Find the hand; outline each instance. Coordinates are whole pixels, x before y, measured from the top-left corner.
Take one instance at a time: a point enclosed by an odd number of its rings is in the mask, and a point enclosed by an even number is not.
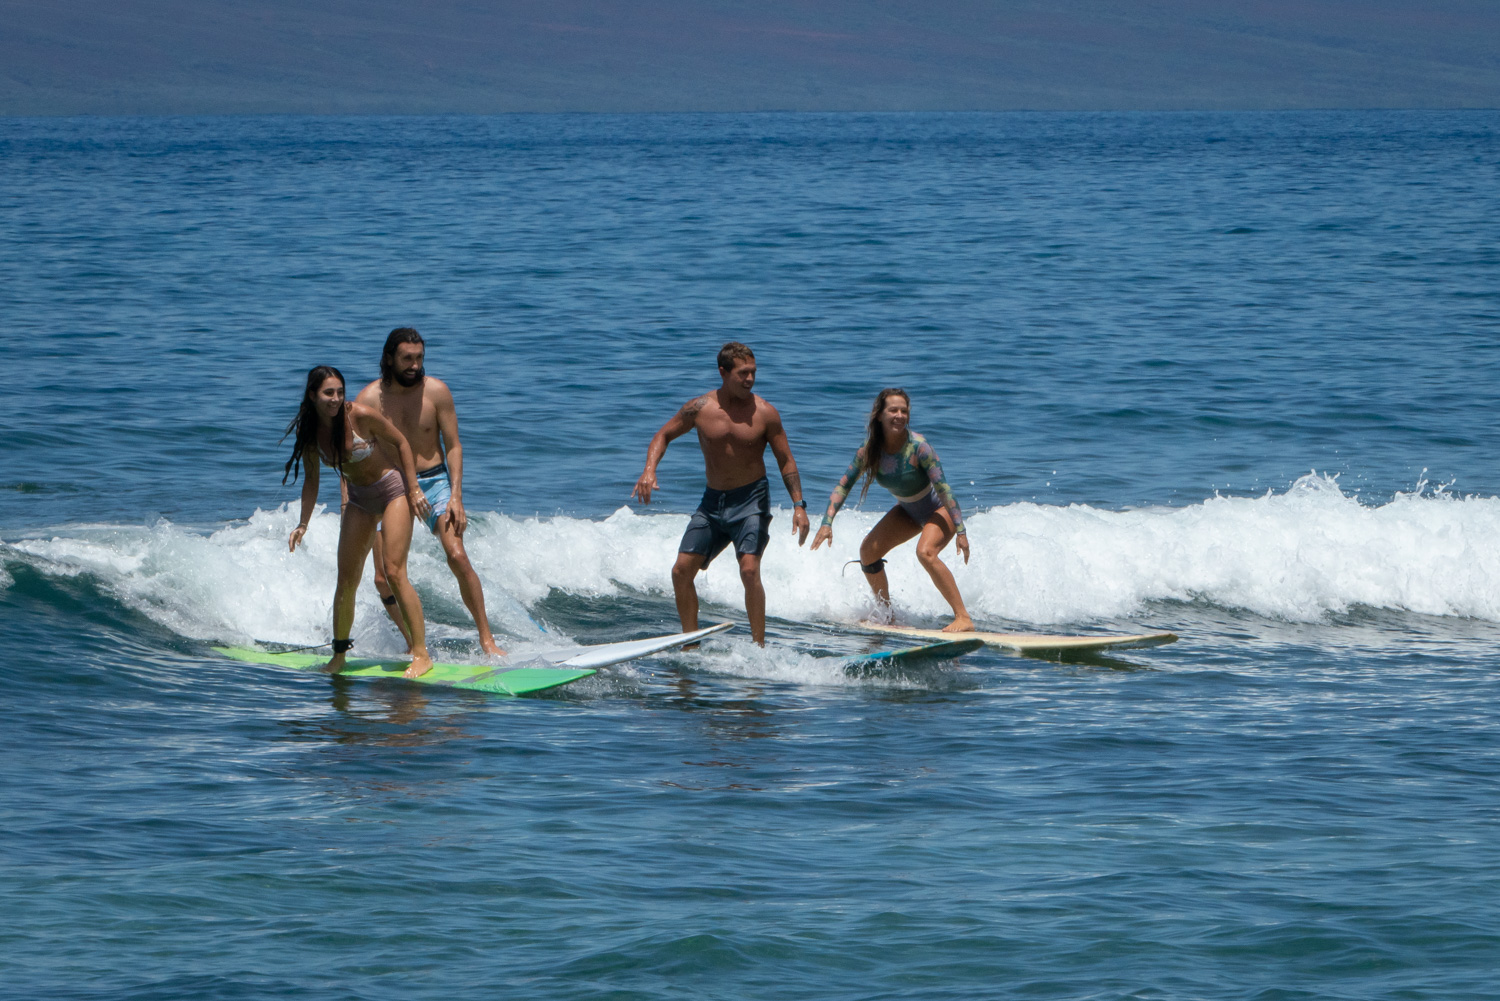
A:
[[[412,510],[420,519],[424,520],[431,514],[431,507],[425,495],[419,487],[413,486],[407,490],[408,499]]]
[[[302,541],[308,526],[299,524],[290,534],[289,539],[289,552],[294,552],[298,544]]]
[[[644,470],[638,479],[632,491],[632,496],[639,499],[642,504],[649,504],[653,490],[660,489],[654,470]]]
[[[794,508],[793,515],[793,533],[797,535],[799,548],[805,543],[810,529],[810,522],[805,508],[799,506]]]
[[[965,533],[958,533],[955,538],[955,544],[957,551],[961,553],[965,564],[969,563],[970,551],[969,542]]]
[[[447,508],[445,516],[453,530],[458,536],[462,537],[467,527],[467,518],[461,500],[455,496],[451,496]]]
[[[811,549],[815,551],[824,543],[828,543],[831,549],[832,537],[832,529],[831,525],[821,525],[814,538]]]

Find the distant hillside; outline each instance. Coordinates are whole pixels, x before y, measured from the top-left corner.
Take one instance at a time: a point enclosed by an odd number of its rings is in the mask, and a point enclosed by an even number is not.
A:
[[[1500,107],[1500,3],[1493,0],[989,0],[617,0],[6,0],[0,0],[0,114],[400,113],[549,111],[1124,109],[1247,109],[1329,107]]]

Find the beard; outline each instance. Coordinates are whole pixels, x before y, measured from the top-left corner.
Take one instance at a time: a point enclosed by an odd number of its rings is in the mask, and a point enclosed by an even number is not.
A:
[[[401,372],[393,373],[393,378],[397,383],[406,388],[410,388],[421,382],[425,376],[425,366],[419,368],[409,375]]]

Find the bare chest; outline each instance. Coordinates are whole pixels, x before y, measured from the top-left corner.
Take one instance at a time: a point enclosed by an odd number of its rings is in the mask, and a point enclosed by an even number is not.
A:
[[[697,418],[696,425],[700,439],[705,447],[725,448],[733,451],[750,450],[764,447],[766,436],[766,424],[758,408],[746,414],[733,414],[716,405],[704,410]]]
[[[436,406],[424,396],[406,398],[385,394],[381,401],[381,411],[412,444],[419,449],[435,444],[438,431]]]

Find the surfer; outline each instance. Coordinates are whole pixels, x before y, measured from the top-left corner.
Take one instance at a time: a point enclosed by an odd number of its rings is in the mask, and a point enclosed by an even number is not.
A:
[[[895,547],[917,536],[917,558],[955,614],[944,632],[963,632],[975,629],[953,576],[939,555],[951,539],[967,564],[970,552],[961,510],[943,474],[938,456],[923,436],[909,429],[910,399],[905,390],[887,387],[878,393],[868,419],[866,439],[830,496],[828,507],[812,545],[813,551],[832,539],[832,522],[856,481],[863,475],[865,480],[860,496],[863,501],[872,479],[895,495],[897,502],[861,542],[859,562],[882,608],[889,609],[890,597],[884,556]]]
[[[462,600],[476,623],[481,648],[489,655],[504,656],[506,652],[496,644],[488,621],[481,582],[468,557],[462,540],[468,523],[462,501],[462,453],[454,402],[447,384],[425,373],[425,341],[416,329],[403,326],[390,332],[383,348],[380,365],[381,377],[362,388],[355,401],[381,412],[405,437],[413,451],[417,467],[416,481],[431,507],[423,521],[441,542],[450,570],[457,580]],[[375,583],[389,614],[410,644],[410,634],[393,593],[382,572],[382,540],[378,535],[373,548],[376,556]]]
[[[801,546],[810,529],[798,471],[777,409],[752,391],[756,374],[756,360],[749,346],[731,341],[721,348],[717,360],[722,386],[688,402],[652,437],[644,469],[631,494],[647,505],[658,485],[656,470],[670,441],[696,428],[705,463],[707,489],[684,534],[671,574],[675,598],[683,632],[697,630],[699,604],[693,578],[732,542],[735,548],[754,642],[765,646],[765,595],[760,575],[761,558],[769,539],[770,491],[764,460],[765,447],[770,446],[793,504],[793,530]]]
[[[344,376],[330,365],[311,368],[298,412],[285,431],[294,436],[294,450],[285,467],[283,483],[304,472],[300,522],[290,535],[289,550],[293,552],[305,534],[319,494],[319,458],[338,472],[344,497],[338,553],[338,573],[333,612],[333,657],[324,669],[333,674],[343,669],[350,648],[356,590],[378,528],[382,526],[386,544],[385,578],[389,581],[406,622],[410,624],[412,661],[404,676],[419,677],[433,666],[426,645],[421,602],[407,577],[406,562],[412,531],[412,511],[425,518],[431,507],[419,487],[411,448],[402,433],[379,411],[356,402],[347,402]],[[399,456],[400,471],[387,460],[390,453]]]

